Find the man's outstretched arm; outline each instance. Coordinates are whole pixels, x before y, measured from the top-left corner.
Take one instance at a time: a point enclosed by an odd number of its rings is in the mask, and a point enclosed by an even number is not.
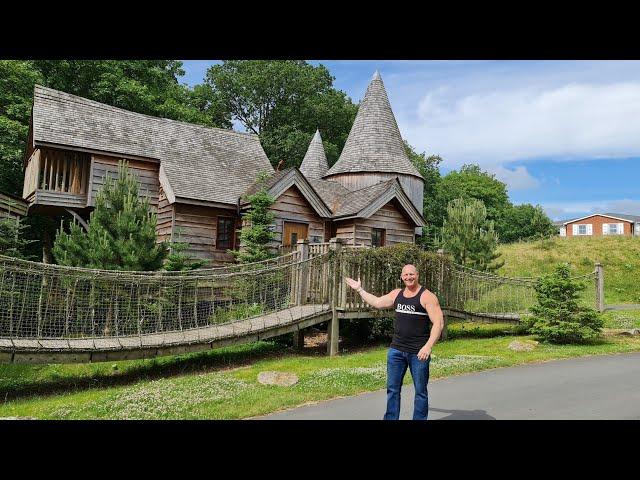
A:
[[[346,277],[345,281],[349,286],[357,291],[366,303],[378,309],[383,309],[392,307],[400,289],[395,289],[383,296],[379,297],[376,296],[367,292],[362,288],[360,279],[356,280]]]

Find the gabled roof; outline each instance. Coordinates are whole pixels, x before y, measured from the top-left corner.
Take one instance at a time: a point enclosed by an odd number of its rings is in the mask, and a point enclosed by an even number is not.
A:
[[[582,217],[563,221],[562,225],[567,225],[567,224],[582,220],[595,216],[602,216],[619,220],[630,222],[640,222],[640,216],[624,214],[614,213],[595,213]]]
[[[350,191],[347,195],[343,197],[339,206],[334,212],[333,219],[368,218],[390,201],[395,198],[405,212],[417,227],[426,226],[426,223],[420,213],[415,207],[404,191],[397,178],[396,178],[354,191]]]
[[[277,198],[294,185],[295,185],[314,210],[320,217],[327,218],[332,218],[332,211],[318,194],[310,183],[301,173],[297,167],[293,167],[277,172],[266,180],[264,185],[268,192],[272,197]],[[254,184],[242,195],[241,206],[249,205],[246,199],[247,196],[257,192],[261,188],[259,184]]]
[[[407,155],[402,138],[393,113],[380,75],[376,72],[358,109],[357,115],[339,159],[328,172],[326,178],[336,174],[351,172],[391,172],[411,175],[422,178],[420,174]]]
[[[328,171],[328,164],[320,133],[319,130],[317,130],[310,144],[300,167],[300,172],[308,179],[321,179]]]
[[[254,181],[258,171],[265,171],[270,173],[274,171],[260,143],[257,135],[216,128],[211,128],[132,112],[48,88],[35,85],[32,124],[33,141],[35,145],[67,147],[89,151],[98,151],[118,155],[160,160],[162,173],[160,177],[170,184],[162,186],[171,192],[172,201],[182,198],[201,201],[236,205],[239,197]]]

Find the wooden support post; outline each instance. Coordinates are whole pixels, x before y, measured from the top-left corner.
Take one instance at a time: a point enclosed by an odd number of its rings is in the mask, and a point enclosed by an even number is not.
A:
[[[294,331],[293,334],[293,345],[294,349],[299,350],[303,350],[304,346],[304,329],[300,329],[302,330]]]
[[[437,290],[436,295],[438,296],[439,300],[443,300],[444,296],[443,294],[444,290],[444,249],[438,249],[437,253],[439,257],[438,268],[438,275]],[[443,315],[443,329],[440,336],[440,340],[446,340],[448,336],[448,320],[446,315]],[[442,304],[441,308],[445,306]]]
[[[331,300],[332,310],[332,318],[329,323],[327,333],[328,337],[327,346],[327,352],[329,356],[334,356],[338,354],[339,338],[339,331],[338,304],[340,300],[340,284],[345,282],[342,276],[341,256],[342,248],[342,240],[338,238],[332,238],[330,241],[330,249],[334,251],[336,255],[333,258],[333,280]]]
[[[308,287],[309,265],[306,263],[302,263],[298,269],[297,292],[297,305],[302,305],[306,304],[307,300]],[[305,262],[309,257],[309,241],[305,239],[297,241],[298,261]]]
[[[595,269],[596,277],[595,281],[596,293],[596,311],[603,312],[605,308],[604,293],[604,274],[602,265],[598,261],[595,265]]]

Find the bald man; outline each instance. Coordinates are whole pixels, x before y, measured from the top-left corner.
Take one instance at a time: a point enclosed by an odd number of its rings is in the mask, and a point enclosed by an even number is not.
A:
[[[408,367],[414,382],[415,392],[413,420],[426,420],[428,415],[428,398],[427,387],[429,375],[430,354],[443,329],[443,314],[436,296],[424,287],[419,284],[419,275],[415,266],[408,264],[403,267],[401,277],[405,288],[398,288],[383,296],[379,297],[366,292],[362,287],[360,279],[345,278],[346,283],[358,292],[365,302],[378,309],[395,307],[394,332],[387,356],[387,407],[384,420],[399,420],[402,383]],[[429,321],[433,324],[429,330]]]

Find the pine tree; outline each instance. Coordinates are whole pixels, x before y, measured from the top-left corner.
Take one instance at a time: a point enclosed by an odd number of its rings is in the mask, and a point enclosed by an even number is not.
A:
[[[11,257],[29,259],[26,253],[26,247],[34,241],[25,239],[25,229],[28,227],[22,223],[19,218],[9,217],[4,218],[0,218],[0,254]]]
[[[185,242],[180,242],[181,233],[181,229],[176,229],[177,241],[174,241],[169,244],[170,253],[168,255],[165,263],[163,269],[167,271],[185,271],[194,270],[202,267],[208,263],[204,260],[198,260],[186,253],[189,248],[189,244]]]
[[[242,263],[249,263],[264,260],[275,256],[269,245],[271,241],[275,238],[275,233],[271,229],[275,216],[269,209],[276,200],[268,194],[265,183],[267,177],[263,174],[258,176],[257,182],[259,186],[259,190],[246,198],[251,205],[249,210],[245,217],[245,222],[240,233],[241,250],[235,254],[238,260]]]
[[[597,339],[601,332],[604,322],[600,314],[592,308],[584,307],[578,304],[579,293],[587,287],[583,284],[571,278],[568,265],[556,265],[553,273],[540,278],[535,286],[537,300],[537,304],[531,308],[532,316],[525,321],[525,325],[529,328],[529,332],[544,340],[554,343],[581,343]]]
[[[442,228],[441,244],[444,249],[453,255],[456,262],[472,268],[484,271],[494,271],[501,267],[504,262],[494,262],[500,255],[496,252],[498,238],[495,232],[493,221],[487,220],[487,210],[481,200],[472,199],[468,201],[461,198],[449,202],[447,209],[447,215]]]
[[[118,175],[115,180],[106,175],[103,187],[96,195],[95,210],[91,213],[87,233],[76,223],[71,224],[69,234],[62,227],[58,230],[52,251],[57,262],[63,265],[126,271],[141,270],[148,271],[160,269],[167,254],[166,244],[156,244],[156,215],[152,212],[147,198],[140,199],[138,180],[129,170],[126,162],[120,161],[118,168]]]

